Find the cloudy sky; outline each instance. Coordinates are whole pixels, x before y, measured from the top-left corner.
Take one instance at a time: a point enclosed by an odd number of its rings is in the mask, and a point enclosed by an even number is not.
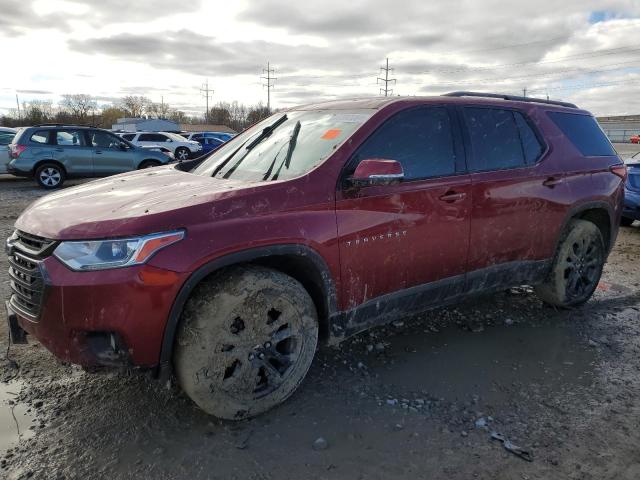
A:
[[[528,95],[573,101],[599,115],[640,113],[640,0],[462,0],[349,0],[236,0],[232,1],[108,0],[0,0],[0,44],[4,53],[0,81],[0,113],[15,106],[15,93],[23,100],[58,100],[63,93],[89,93],[105,105],[125,95],[143,95],[193,114],[204,111],[204,100],[198,89],[207,78],[214,91],[212,101],[266,102],[266,92],[260,78],[268,60],[275,69],[276,82],[272,95],[272,106],[283,107],[323,99],[378,95],[381,87],[376,80],[387,56],[393,69],[393,95],[428,95],[461,89],[521,94],[525,87]]]

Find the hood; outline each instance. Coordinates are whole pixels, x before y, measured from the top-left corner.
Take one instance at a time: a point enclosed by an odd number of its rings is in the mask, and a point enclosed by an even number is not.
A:
[[[160,167],[154,169],[137,171],[94,181],[47,195],[30,205],[16,221],[16,228],[29,233],[47,238],[60,240],[109,238],[158,232],[186,227],[190,223],[205,221],[200,217],[210,210],[210,202],[238,197],[238,190],[255,190],[255,184],[226,180],[219,180],[179,171],[171,167]]]

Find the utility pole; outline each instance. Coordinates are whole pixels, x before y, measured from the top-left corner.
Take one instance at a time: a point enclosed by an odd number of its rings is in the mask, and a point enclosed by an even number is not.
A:
[[[276,69],[270,68],[270,64],[268,61],[267,65],[267,69],[263,69],[263,74],[267,75],[260,78],[266,81],[262,86],[267,88],[267,109],[269,113],[271,113],[270,104],[270,96],[271,88],[273,88],[275,80],[278,78],[272,76],[275,72]]]
[[[385,97],[393,93],[393,89],[388,88],[390,83],[396,84],[396,79],[389,79],[389,73],[395,69],[389,67],[389,60],[390,59],[386,58],[386,66],[380,68],[380,72],[384,72],[384,78],[378,77],[377,79],[377,83],[384,82],[384,88],[380,88],[380,94],[384,93]]]
[[[18,120],[22,119],[21,118],[20,106],[17,92],[16,95],[16,100],[17,108]]]
[[[208,124],[209,120],[209,98],[213,95],[214,91],[209,89],[209,88],[208,78],[205,83],[201,86],[200,93],[205,97],[206,101],[206,107],[205,120]]]
[[[527,89],[525,86],[523,89],[523,97],[526,98],[527,96]]]
[[[164,118],[164,100],[162,95],[161,98],[161,107],[160,114],[161,118]]]

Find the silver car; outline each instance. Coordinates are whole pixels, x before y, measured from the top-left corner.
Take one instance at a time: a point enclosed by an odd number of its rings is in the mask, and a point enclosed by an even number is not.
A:
[[[7,164],[10,162],[9,151],[7,147],[12,141],[17,131],[16,129],[5,127],[0,127],[0,174],[7,173]]]

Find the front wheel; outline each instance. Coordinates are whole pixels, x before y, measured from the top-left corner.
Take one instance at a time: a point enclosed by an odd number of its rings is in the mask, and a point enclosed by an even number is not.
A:
[[[591,222],[583,220],[572,220],[560,241],[555,259],[550,272],[545,282],[535,288],[536,293],[544,302],[554,306],[565,307],[573,307],[583,304],[591,297],[597,286],[601,276],[606,256],[603,238],[599,228]]]
[[[63,168],[59,165],[55,163],[44,163],[38,167],[35,173],[35,177],[38,184],[45,189],[53,189],[61,187],[63,184],[66,176]]]
[[[180,147],[175,150],[175,158],[180,161],[186,160],[190,157],[190,152],[188,148],[184,147]]]
[[[318,324],[315,306],[305,288],[296,280],[278,271],[256,266],[228,268],[205,280],[197,287],[185,306],[175,348],[174,365],[179,384],[191,399],[207,413],[223,419],[240,419],[258,415],[286,400],[298,387],[307,373],[315,354],[318,336]]]

